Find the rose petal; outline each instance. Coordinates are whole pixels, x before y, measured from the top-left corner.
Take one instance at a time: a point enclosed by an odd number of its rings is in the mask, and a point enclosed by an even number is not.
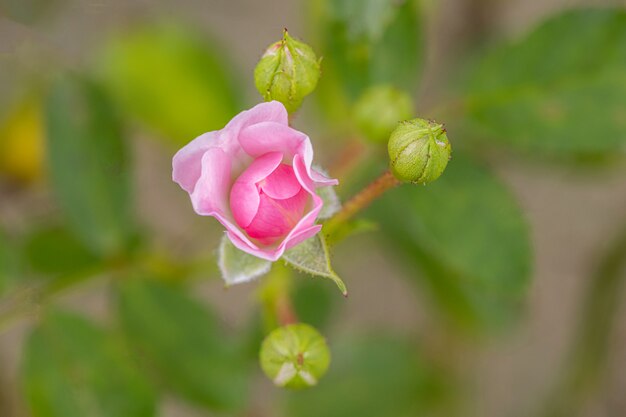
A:
[[[257,214],[245,230],[250,237],[258,240],[265,244],[272,244],[279,238],[288,233],[298,222],[302,218],[307,203],[309,199],[309,193],[300,187],[300,192],[291,198],[276,200],[263,193],[260,196],[260,202]]]
[[[249,126],[264,122],[271,122],[283,125],[288,125],[288,114],[283,104],[277,101],[266,102],[261,103],[248,110],[242,112],[235,116],[225,127],[222,131],[227,132],[234,138],[238,136],[241,130]]]
[[[210,215],[213,211],[227,212],[227,202],[231,173],[230,175],[231,164],[230,160],[221,148],[208,148],[202,157],[201,162],[201,171],[200,176],[190,196],[195,211],[201,215]]]
[[[314,169],[310,169],[310,175],[312,179],[318,187],[327,186],[333,186],[338,185],[338,181],[339,180],[330,178],[325,175]]]
[[[295,175],[293,168],[286,164],[281,164],[266,178],[258,183],[260,189],[271,198],[278,199],[285,199],[295,196],[302,188]]]
[[[172,161],[173,172],[172,179],[182,187],[186,191],[189,193],[193,192],[195,185],[201,174],[201,159],[205,152],[211,147],[216,145],[216,132],[208,132],[199,136],[190,142],[176,153]]]
[[[259,208],[260,198],[256,183],[266,178],[278,167],[282,160],[283,156],[281,152],[273,152],[264,155],[253,162],[239,177],[233,185],[230,194],[230,208],[236,223],[243,228],[247,227],[253,219]]]
[[[253,157],[258,157],[268,152],[281,151],[289,160],[296,154],[304,152],[306,147],[310,147],[310,140],[306,135],[288,126],[273,122],[263,122],[243,128],[239,135],[239,142],[244,151],[249,155]]]

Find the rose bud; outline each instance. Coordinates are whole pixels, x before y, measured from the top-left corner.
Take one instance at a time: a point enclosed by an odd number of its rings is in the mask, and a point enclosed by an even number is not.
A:
[[[401,122],[391,134],[388,144],[388,149],[391,170],[395,177],[404,182],[409,182],[421,184],[427,184],[437,179],[445,170],[451,155],[451,146],[448,140],[444,126],[435,122],[422,119],[414,119],[407,121]]]
[[[317,384],[318,380],[326,373],[330,362],[330,353],[324,337],[314,328],[306,324],[299,323],[278,328],[271,332],[263,341],[260,352],[260,364],[265,374],[278,386],[297,389],[309,387]]]
[[[391,133],[400,121],[405,120],[413,116],[414,112],[413,102],[409,94],[392,86],[383,85],[372,87],[366,90],[355,103],[353,110],[353,114],[354,120],[361,133],[370,141],[380,143],[388,139]]]
[[[173,158],[173,180],[189,193],[194,210],[200,215],[215,217],[226,229],[226,233],[233,245],[245,252],[266,260],[275,261],[283,255],[284,251],[315,235],[322,227],[315,223],[324,203],[316,192],[316,188],[338,184],[337,180],[328,178],[312,168],[313,151],[309,136],[288,126],[288,115],[284,106],[276,101],[260,104],[235,116],[222,130],[209,132],[198,137],[181,149]]]
[[[256,88],[266,101],[275,100],[282,102],[290,114],[295,112],[300,106],[304,98],[314,90],[320,76],[320,63],[311,47],[293,38],[284,30],[283,39],[269,46],[256,67],[254,74]]]

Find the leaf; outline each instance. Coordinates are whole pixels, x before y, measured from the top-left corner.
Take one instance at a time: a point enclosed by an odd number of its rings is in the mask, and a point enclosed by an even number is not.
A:
[[[389,84],[409,89],[416,85],[423,58],[424,42],[417,2],[413,0],[311,0],[315,22],[314,27],[320,30],[318,36],[321,48],[323,76],[320,81],[318,89],[325,109],[329,115],[346,114],[347,109],[339,113],[333,110],[347,105],[361,95],[366,88],[378,84]]]
[[[56,311],[48,314],[28,338],[25,348],[22,371],[24,389],[33,417],[146,417],[156,415],[154,391],[134,366],[128,355],[116,341],[113,336],[84,318],[70,313]]]
[[[526,292],[530,276],[531,252],[528,229],[521,211],[509,190],[490,173],[462,154],[457,152],[441,178],[425,187],[406,185],[393,190],[373,206],[372,212],[391,248],[407,266],[413,279],[425,281],[444,312],[458,323],[478,328],[496,326],[506,323],[516,316]]]
[[[347,296],[347,288],[341,279],[333,270],[330,264],[330,257],[326,243],[323,237],[319,233],[313,237],[308,239],[285,252],[282,258],[286,263],[300,271],[314,275],[328,278],[334,281],[344,296]]]
[[[333,352],[333,364],[321,383],[314,389],[292,392],[287,395],[287,414],[291,417],[354,417],[407,416],[428,415],[432,405],[441,399],[443,394],[443,385],[433,370],[429,369],[418,355],[414,346],[402,339],[377,334],[376,337],[349,339],[345,339],[334,345]]]
[[[251,281],[269,272],[272,262],[254,256],[240,250],[233,245],[228,237],[224,235],[221,241],[219,249],[218,264],[223,278],[227,285],[237,284]]]
[[[626,9],[582,9],[570,11],[546,21],[521,40],[503,45],[489,53],[477,64],[468,81],[466,110],[468,118],[467,125],[475,134],[523,149],[553,154],[578,155],[600,155],[623,149],[626,138]]]
[[[202,305],[178,289],[158,282],[130,278],[118,287],[118,312],[122,326],[132,346],[165,386],[189,401],[215,411],[240,409],[245,405],[247,398],[248,363],[241,352],[234,348],[234,344],[219,328],[216,318]]]
[[[23,250],[25,259],[29,264],[32,269],[36,272],[49,275],[69,274],[86,269],[98,263],[99,258],[95,255],[71,234],[67,229],[59,227],[50,227],[37,230],[27,237]]]
[[[133,235],[134,229],[129,201],[130,187],[128,152],[119,121],[110,104],[97,86],[91,82],[74,76],[66,76],[55,83],[46,102],[47,133],[52,184],[72,230],[94,252],[105,255],[112,255],[124,249]]]
[[[331,286],[317,285],[319,284],[316,280],[306,279],[296,279],[294,282],[294,287],[291,293],[292,300],[296,315],[300,322],[309,324],[318,329],[322,329],[332,322],[332,315],[335,309],[337,299],[335,291]]]
[[[188,25],[162,24],[136,29],[111,41],[103,51],[99,65],[102,75],[113,94],[130,115],[161,134],[176,146],[182,145],[205,132],[222,128],[240,109],[233,73],[224,51],[217,50],[205,36],[190,29]]]
[[[3,231],[0,229],[0,295],[9,288],[10,288],[17,279],[17,276],[19,264],[17,251],[13,246]]]

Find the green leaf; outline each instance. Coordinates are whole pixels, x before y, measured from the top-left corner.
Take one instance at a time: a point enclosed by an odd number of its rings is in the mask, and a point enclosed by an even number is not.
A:
[[[37,230],[27,237],[23,250],[25,259],[28,263],[33,271],[44,274],[49,275],[69,274],[86,269],[98,263],[99,258],[87,248],[72,234],[67,229],[60,227],[51,227]]]
[[[522,39],[501,46],[485,56],[476,66],[468,81],[466,110],[468,118],[467,125],[475,134],[523,149],[555,154],[575,155],[600,155],[623,149],[626,137],[626,9],[583,9],[570,11],[546,21]]]
[[[409,416],[428,415],[432,405],[442,398],[443,387],[437,375],[431,370],[427,368],[416,352],[416,348],[404,340],[376,334],[376,337],[349,339],[333,345],[333,361],[329,372],[315,389],[292,392],[287,397],[287,414],[291,417],[352,417]]]
[[[33,417],[146,417],[156,415],[155,406],[155,396],[151,387],[138,371],[126,352],[112,335],[78,315],[55,311],[45,316],[43,321],[32,333],[26,343],[23,362],[23,380],[25,392]]]
[[[531,253],[528,229],[521,211],[509,190],[487,171],[476,165],[472,160],[460,153],[456,153],[442,177],[428,186],[404,185],[390,192],[373,207],[372,212],[394,252],[404,261],[415,280],[425,280],[444,312],[459,323],[477,328],[504,324],[516,316],[526,292],[530,275]]]
[[[169,141],[178,146],[185,144],[202,133],[222,128],[240,109],[234,78],[225,53],[216,49],[205,36],[182,25],[167,24],[139,28],[111,41],[105,49],[100,60],[99,69],[114,95],[128,112],[146,125],[165,136]]]
[[[321,329],[331,323],[332,315],[335,311],[337,299],[334,288],[330,286],[320,285],[316,280],[306,279],[298,279],[294,280],[294,287],[291,293],[292,300],[296,315],[301,322],[310,324],[316,328]]]
[[[231,285],[251,281],[269,272],[272,262],[254,256],[240,250],[233,245],[228,237],[224,235],[221,241],[218,254],[218,264],[223,278],[227,285]]]
[[[330,257],[327,245],[323,236],[319,233],[312,237],[285,252],[282,258],[286,263],[300,271],[314,275],[328,278],[334,281],[344,296],[348,294],[345,284],[333,270],[330,264]]]
[[[123,329],[132,345],[165,386],[189,401],[213,410],[233,410],[240,409],[246,404],[247,394],[248,363],[240,351],[234,348],[234,344],[219,328],[216,318],[202,305],[188,296],[178,289],[158,282],[130,279],[120,285],[119,292],[118,310]]]
[[[0,295],[10,287],[17,280],[18,266],[19,263],[16,249],[11,245],[9,240],[2,230],[0,230]]]
[[[389,84],[409,89],[415,86],[421,68],[423,49],[423,37],[417,2],[413,0],[312,0],[316,23],[313,27],[322,32],[318,35],[321,48],[323,76],[318,87],[324,104],[328,104],[331,109],[353,101],[368,87],[377,84]],[[328,111],[331,115],[336,112]]]
[[[55,83],[46,102],[47,133],[52,184],[70,225],[79,238],[95,253],[111,255],[120,252],[128,243],[133,234],[134,229],[129,201],[130,187],[128,152],[119,121],[110,103],[95,84],[84,79],[73,76],[66,76]]]

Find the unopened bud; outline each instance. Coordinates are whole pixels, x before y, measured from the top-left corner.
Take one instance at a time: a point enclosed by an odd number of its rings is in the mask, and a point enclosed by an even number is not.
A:
[[[285,29],[282,40],[273,44],[268,48],[255,68],[254,76],[257,89],[266,101],[276,100],[282,102],[290,114],[296,111],[300,106],[304,98],[314,90],[320,76],[320,63],[311,47],[291,37]]]
[[[391,135],[388,144],[391,171],[400,181],[422,184],[427,184],[437,179],[445,169],[451,156],[451,146],[448,140],[444,126],[435,122],[422,119],[415,119],[401,122]]]
[[[262,344],[260,354],[260,361],[263,371],[277,386],[291,388],[304,388],[316,385],[318,381],[327,371],[330,361],[330,353],[324,338],[314,327],[301,323],[284,326],[274,330],[266,337]]]
[[[390,134],[399,122],[411,118],[414,114],[414,109],[413,102],[409,94],[394,87],[385,85],[372,87],[365,91],[363,95],[358,99],[354,106],[353,114],[356,124],[363,135],[369,140],[373,142],[382,142],[388,139]]]

